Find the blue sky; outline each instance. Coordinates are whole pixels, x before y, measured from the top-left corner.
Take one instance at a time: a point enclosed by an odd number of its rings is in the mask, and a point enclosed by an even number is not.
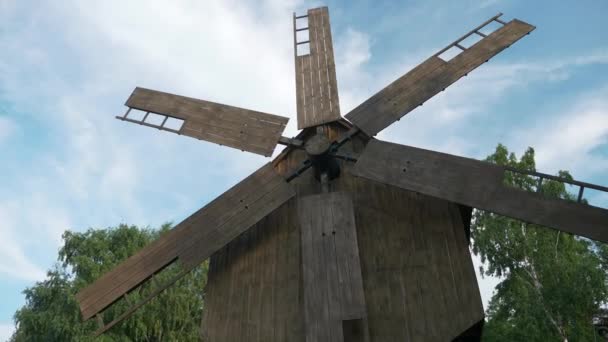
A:
[[[264,163],[265,158],[121,122],[112,117],[124,112],[123,103],[136,85],[292,117],[285,135],[296,135],[291,13],[322,5],[329,5],[336,56],[339,92],[343,114],[417,64],[497,12],[505,12],[504,19],[518,18],[537,26],[535,31],[382,133],[381,139],[477,158],[488,156],[500,141],[520,155],[528,145],[536,148],[539,171],[553,173],[566,168],[579,180],[608,185],[608,29],[606,1],[517,1],[495,0],[469,1],[350,1],[308,2],[296,0],[230,1],[75,1],[47,2],[0,0],[0,257],[0,340],[10,335],[13,313],[24,301],[21,290],[42,278],[55,261],[62,231],[113,226],[123,222],[155,227],[166,221],[180,221]],[[496,280],[485,278],[480,284],[484,302],[488,300]],[[607,203],[599,195],[591,201]]]

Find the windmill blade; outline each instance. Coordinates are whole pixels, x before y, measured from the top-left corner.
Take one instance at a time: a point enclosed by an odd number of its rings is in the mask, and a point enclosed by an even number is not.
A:
[[[84,320],[88,319],[97,314],[173,262],[179,260],[183,270],[182,276],[232,240],[294,196],[296,191],[281,176],[277,174],[270,163],[264,166],[173,228],[173,229],[101,277],[76,295]]]
[[[472,159],[376,140],[371,140],[355,165],[353,173],[358,176],[465,205],[485,210],[524,221],[556,229],[602,242],[608,242],[608,210],[572,201],[545,197],[542,193],[535,193],[508,186],[503,183],[505,172],[514,172],[514,169]],[[580,182],[573,181],[569,183],[606,191],[608,188]],[[543,177],[556,179],[557,177],[535,173]]]
[[[358,322],[366,316],[366,310],[352,200],[346,193],[332,192],[306,196],[298,200],[298,215],[301,231],[304,307],[306,333],[306,341],[344,341],[345,320],[350,324]]]
[[[293,22],[294,28],[294,41],[298,130],[334,121],[341,118],[340,113],[332,39],[327,6],[308,10],[307,15],[301,16],[294,16]],[[307,20],[307,26],[298,28],[297,23]],[[308,33],[308,38],[298,38],[299,32],[303,34]]]
[[[506,23],[498,19],[499,14],[484,23],[425,61],[392,83],[348,113],[345,117],[353,123],[369,136],[375,135],[417,107],[509,46],[533,30],[535,27],[516,19]],[[493,20],[505,25],[487,36],[479,31]],[[464,50],[462,52],[447,62],[438,56],[453,47]],[[467,49],[459,43],[475,34],[485,37]]]
[[[121,120],[140,124],[207,141],[266,156],[270,156],[273,152],[289,119],[284,117],[250,110],[226,105],[167,93],[138,87],[133,92],[125,104],[129,109],[124,116],[115,117]],[[148,114],[141,120],[134,120],[128,117],[131,109],[141,110],[147,113],[155,113],[163,117],[162,123],[154,124],[146,121]],[[178,129],[166,127],[165,124],[169,118],[177,119],[184,122]]]

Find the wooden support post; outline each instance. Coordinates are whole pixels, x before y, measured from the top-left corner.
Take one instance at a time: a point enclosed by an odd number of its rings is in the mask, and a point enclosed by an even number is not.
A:
[[[503,25],[506,25],[507,23],[501,20],[500,20],[497,16],[494,20]]]
[[[583,194],[585,188],[584,186],[580,186],[578,196],[577,201],[579,204],[582,200]]]
[[[487,20],[480,25],[458,39],[451,44],[450,44],[443,49],[436,53],[434,56],[437,57],[443,53],[451,48],[451,47],[467,38],[469,36],[474,33],[479,33],[478,31],[487,25],[491,22],[498,19],[502,14],[503,13],[498,13],[498,14],[491,18]],[[504,26],[504,21],[503,24]]]
[[[543,177],[539,177],[539,180],[537,186],[536,192],[540,192],[542,191],[542,187]]]
[[[464,51],[467,49],[458,43],[455,43],[454,47],[455,46],[460,49]]]

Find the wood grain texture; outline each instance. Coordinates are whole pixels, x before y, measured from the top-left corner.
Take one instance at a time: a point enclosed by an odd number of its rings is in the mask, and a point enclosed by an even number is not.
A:
[[[342,175],[329,183],[330,192],[346,192],[351,196],[356,225],[356,234],[367,315],[362,319],[343,323],[343,335],[351,341],[381,342],[390,341],[450,341],[483,319],[483,309],[463,224],[458,205],[449,202],[351,175],[353,163],[341,162]],[[296,189],[297,195],[212,256],[206,291],[206,306],[202,324],[202,333],[207,341],[305,341],[303,254],[298,209],[300,199],[320,193],[321,187],[310,170],[290,182]],[[285,174],[299,165],[306,156],[303,150],[290,150],[273,162],[278,173]],[[366,141],[358,137],[344,145],[341,151],[355,155],[363,151]],[[231,299],[235,305],[245,305],[236,310],[226,307],[227,296],[249,296],[253,293],[259,293],[258,302]],[[329,124],[326,132],[332,140],[349,128],[337,122]],[[218,317],[230,317],[233,328],[227,331]],[[257,233],[258,239],[242,246],[238,240],[247,238]],[[315,134],[315,130],[305,130],[299,137]],[[267,256],[260,260],[252,258],[257,252]],[[435,324],[438,317],[447,318],[445,323]],[[237,268],[243,258],[247,267]],[[446,302],[441,305],[434,305],[439,300]],[[437,293],[445,294],[436,299]]]
[[[358,176],[396,186],[446,200],[485,210],[524,221],[548,227],[603,242],[608,242],[608,210],[565,200],[548,198],[539,193],[530,192],[507,186],[503,184],[505,169],[500,166],[476,160],[377,140],[372,140],[358,161],[354,173]]]
[[[271,155],[288,121],[289,118],[207,101],[137,87],[124,105],[131,108],[185,120],[178,133],[183,135],[267,156]]]
[[[534,27],[524,22],[514,19],[504,26],[493,32],[447,62],[436,56],[430,58],[383,89],[344,116],[369,136],[373,136],[417,107],[506,48],[533,30]]]
[[[361,319],[366,316],[365,300],[360,266],[352,201],[347,193],[333,192],[307,196],[298,199],[298,214],[301,232],[304,311],[307,342],[326,341],[344,341],[343,330],[343,321]]]
[[[299,129],[315,126],[340,119],[340,114],[333,47],[327,6],[308,10],[308,21],[310,48],[310,53],[306,55],[295,56],[296,88],[298,125]]]
[[[295,195],[294,190],[273,169],[271,163],[266,165],[186,219],[160,238],[137,253],[84,289],[76,295],[83,316],[86,320],[99,312],[169,264],[178,259],[186,270],[196,266],[257,222]]]

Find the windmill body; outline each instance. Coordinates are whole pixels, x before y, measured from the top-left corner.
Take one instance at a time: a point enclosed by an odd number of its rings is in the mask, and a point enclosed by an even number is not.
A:
[[[206,259],[211,260],[200,336],[207,341],[426,341],[479,340],[483,323],[483,310],[467,241],[472,207],[608,242],[608,211],[582,203],[584,188],[608,191],[608,188],[539,173],[516,170],[456,156],[380,141],[372,137],[533,30],[532,26],[516,19],[504,23],[497,14],[374,95],[342,118],[340,112],[329,16],[326,6],[293,18],[298,128],[303,129],[294,139],[281,136],[288,118],[137,87],[127,102],[128,112],[119,119],[263,155],[270,156],[277,144],[287,145],[280,155],[77,294],[84,320],[97,316],[100,334],[114,326]],[[523,172],[539,178],[539,182],[549,179],[579,186],[578,202],[568,202],[505,186],[502,181],[507,172]],[[183,271],[109,323],[104,320],[103,311],[117,301],[129,301],[129,293],[175,262]],[[480,30],[493,20],[503,26],[489,34]],[[441,55],[451,47],[462,50],[457,56],[444,60]],[[469,47],[462,46],[462,41],[473,35],[481,40]],[[137,121],[128,116],[133,108],[147,113]],[[146,120],[150,114],[165,117],[159,125]],[[169,119],[181,122],[177,128],[166,125]],[[308,39],[297,39],[300,31],[308,32]],[[308,23],[302,27],[296,23],[303,19]]]
[[[318,341],[368,341],[366,334],[374,341],[428,340],[447,341],[457,337],[483,319],[483,310],[466,236],[466,228],[459,205],[351,175],[352,163],[340,160],[341,176],[330,182],[327,194],[312,172],[306,172],[291,182],[297,189],[297,195],[238,238],[212,256],[206,291],[206,305],[201,332],[207,341],[306,341],[306,321],[320,318],[322,322],[311,322],[316,328],[325,328],[325,334],[311,328]],[[342,255],[357,251],[343,245],[356,238],[363,292],[334,284],[350,278],[349,271],[337,263],[331,263],[342,247]],[[309,208],[313,203],[323,208],[335,208],[322,200],[325,196],[350,195],[355,224],[346,228],[331,219],[331,213]],[[284,173],[297,167],[306,156],[305,151],[297,150],[276,159],[277,172]],[[306,317],[305,296],[309,293],[326,293],[319,301],[334,304],[325,311]],[[349,293],[364,299],[366,312],[359,312],[360,305],[344,313],[335,297]],[[341,151],[354,154],[362,150],[366,143],[364,139],[355,138],[342,147]],[[348,130],[340,122],[328,126],[328,135],[334,139]],[[318,269],[313,281],[305,282],[303,267]],[[306,230],[317,236],[318,251],[311,247],[313,240],[305,236]],[[302,209],[318,217],[303,218]],[[312,251],[316,252],[322,262],[317,264]],[[326,319],[333,308],[335,319]],[[300,218],[311,223],[302,225]],[[349,211],[340,207],[340,213]],[[330,222],[329,228],[321,222]]]

